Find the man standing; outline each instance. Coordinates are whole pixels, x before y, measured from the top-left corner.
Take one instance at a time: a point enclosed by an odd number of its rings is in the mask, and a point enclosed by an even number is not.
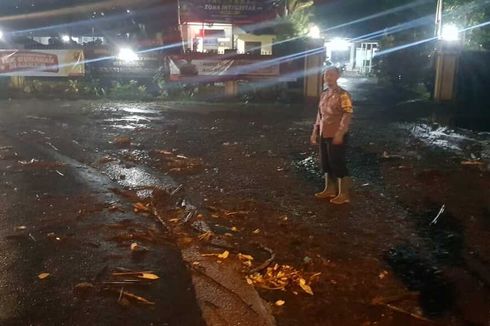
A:
[[[323,191],[315,194],[315,197],[323,199],[329,199],[332,204],[342,204],[350,202],[349,190],[351,183],[346,165],[346,148],[348,140],[348,132],[353,110],[351,96],[347,91],[338,86],[337,82],[340,76],[340,72],[338,68],[333,67],[325,71],[324,76],[324,81],[328,87],[321,95],[318,109],[318,113],[311,137],[311,143],[315,145],[319,144],[321,166],[325,179],[325,187]]]

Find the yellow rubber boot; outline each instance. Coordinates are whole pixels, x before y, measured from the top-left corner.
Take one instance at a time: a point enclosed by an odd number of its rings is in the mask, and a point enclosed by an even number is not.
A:
[[[318,193],[315,193],[315,197],[321,199],[333,198],[333,197],[337,196],[337,186],[333,179],[326,174],[325,175],[325,187],[323,191]]]
[[[338,185],[338,195],[334,198],[329,201],[333,204],[342,205],[340,204],[350,203],[350,190],[352,183],[351,178],[349,177],[343,177],[345,178],[341,178],[337,179]]]

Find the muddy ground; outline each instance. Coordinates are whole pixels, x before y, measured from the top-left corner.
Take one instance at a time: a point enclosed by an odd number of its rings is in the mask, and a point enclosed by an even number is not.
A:
[[[191,246],[203,253],[230,252],[230,258],[209,262],[225,270],[239,252],[253,256],[255,268],[274,254],[274,264],[293,266],[304,279],[321,272],[311,283],[313,295],[294,285],[278,291],[256,287],[278,325],[487,325],[490,317],[489,186],[488,162],[489,144],[488,134],[448,129],[427,118],[415,120],[411,110],[422,106],[416,103],[395,106],[401,99],[365,79],[344,80],[345,87],[352,91],[356,106],[351,135],[349,164],[355,183],[352,204],[338,207],[312,197],[322,184],[316,164],[316,150],[308,142],[315,111],[286,105],[245,105],[197,103],[102,103],[54,101],[17,101],[1,103],[1,219],[2,269],[0,321],[4,325],[81,325],[85,324],[174,325],[208,324],[220,315],[220,302],[204,307],[201,292],[195,281],[196,267],[186,250]],[[152,306],[120,300],[121,286],[106,286],[119,266],[133,271],[150,270],[161,276],[158,282],[125,288],[156,303]],[[84,281],[95,287],[82,299],[73,287]],[[135,241],[150,250],[142,255],[131,253],[129,246]],[[248,269],[235,270],[244,282]],[[51,273],[46,280],[37,278],[41,272]],[[180,185],[184,186],[173,196],[166,195]],[[139,202],[150,210],[133,208]],[[273,304],[279,300],[286,302],[281,306]],[[206,313],[211,306],[216,315]]]

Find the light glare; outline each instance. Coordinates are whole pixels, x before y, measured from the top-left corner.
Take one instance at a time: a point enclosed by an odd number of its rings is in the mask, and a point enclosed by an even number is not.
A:
[[[350,43],[346,39],[338,38],[333,38],[328,44],[328,48],[329,46],[331,50],[338,51],[344,51],[349,49]]]
[[[136,52],[130,48],[121,48],[119,51],[117,58],[122,61],[126,62],[130,62],[138,60],[138,56]]]
[[[314,25],[310,27],[308,35],[310,38],[319,39],[321,36],[320,28],[318,26]]]
[[[459,40],[459,30],[457,26],[453,24],[449,24],[442,27],[441,39],[447,41],[455,41]]]

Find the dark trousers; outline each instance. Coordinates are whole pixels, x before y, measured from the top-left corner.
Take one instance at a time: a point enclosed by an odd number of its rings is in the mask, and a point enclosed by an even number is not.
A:
[[[348,170],[346,164],[346,150],[348,138],[348,135],[345,135],[344,138],[343,143],[339,145],[332,144],[333,138],[325,138],[321,137],[320,142],[320,160],[321,168],[323,173],[327,173],[334,178],[343,178],[349,175]]]

